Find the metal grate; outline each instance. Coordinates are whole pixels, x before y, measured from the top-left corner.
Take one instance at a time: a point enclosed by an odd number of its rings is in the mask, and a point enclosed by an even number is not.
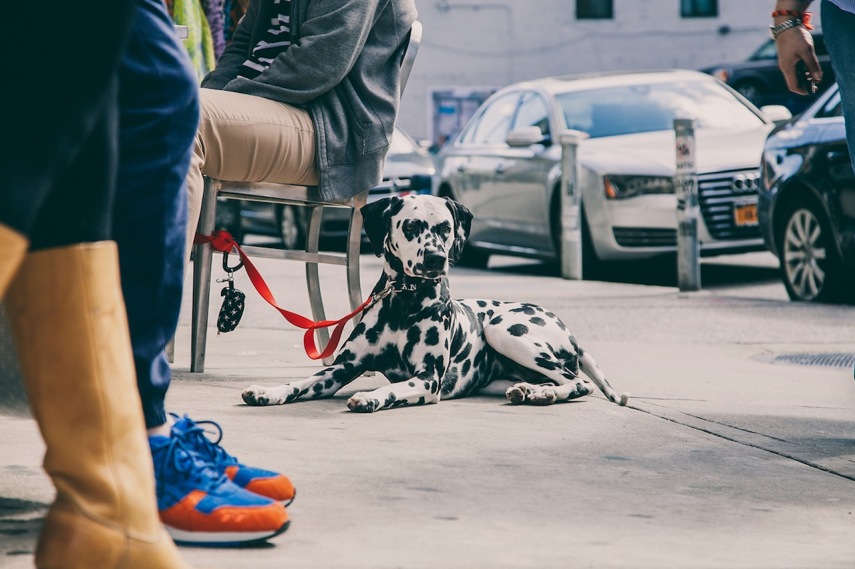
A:
[[[698,195],[699,205],[707,228],[713,238],[721,240],[736,240],[758,238],[760,234],[758,225],[736,226],[734,211],[735,205],[757,203],[757,193],[760,177],[759,169],[750,169],[698,175]]]
[[[846,368],[855,366],[855,353],[822,353],[818,354],[784,354],[776,356],[772,359],[772,363],[786,363],[799,365],[814,366],[841,367]]]
[[[623,247],[676,247],[677,243],[677,232],[673,229],[651,228],[636,228],[614,227],[613,232],[616,242]]]

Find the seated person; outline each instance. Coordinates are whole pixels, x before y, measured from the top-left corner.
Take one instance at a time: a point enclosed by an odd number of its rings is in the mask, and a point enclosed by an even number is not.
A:
[[[187,181],[189,204],[188,247],[193,243],[204,190],[203,175],[222,180],[317,185],[325,200],[348,198],[379,183],[399,104],[400,60],[411,27],[417,16],[414,0],[252,0],[231,41],[219,59],[216,68],[203,79],[200,97],[201,118]]]

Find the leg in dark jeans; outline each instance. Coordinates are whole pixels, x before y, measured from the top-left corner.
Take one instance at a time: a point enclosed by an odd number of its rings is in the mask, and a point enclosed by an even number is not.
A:
[[[120,164],[114,213],[114,235],[119,247],[122,286],[128,313],[137,377],[147,429],[166,424],[164,400],[171,378],[171,372],[163,350],[174,333],[179,314],[184,274],[184,243],[186,227],[186,195],[183,187],[199,117],[197,79],[188,57],[176,37],[173,25],[160,0],[142,0],[136,9],[134,27],[120,72]]]
[[[287,477],[243,466],[204,436],[202,429],[186,417],[176,422],[165,413],[164,401],[172,375],[163,350],[176,330],[182,293],[187,215],[185,181],[199,118],[197,78],[184,48],[179,42],[162,0],[140,0],[136,8],[133,32],[120,69],[120,163],[113,219],[115,238],[118,242],[122,285],[127,310],[134,361],[156,479],[159,517],[176,541],[194,543],[238,543],[269,538],[288,528],[287,512],[278,501],[249,491],[249,483],[266,490],[287,486],[293,498],[293,490]]]

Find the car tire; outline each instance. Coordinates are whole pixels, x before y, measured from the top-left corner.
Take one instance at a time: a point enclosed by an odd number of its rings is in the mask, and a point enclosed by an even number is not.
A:
[[[236,242],[243,243],[245,235],[242,225],[241,208],[242,201],[238,200],[218,200],[215,215],[215,227],[228,232]]]
[[[844,280],[843,264],[834,246],[833,237],[825,212],[815,201],[797,201],[789,204],[782,217],[778,239],[778,246],[781,276],[789,297],[795,301],[808,301],[831,302],[841,300]]]
[[[605,263],[599,259],[594,249],[583,205],[580,209],[580,216],[582,248],[582,280],[597,280],[603,277]],[[556,188],[553,194],[551,205],[550,226],[553,245],[556,256],[556,262],[560,274],[562,259],[561,222],[560,199],[560,188]]]
[[[300,207],[289,205],[281,205],[277,207],[276,216],[276,221],[283,248],[295,250],[300,249],[305,249],[306,239],[306,223]]]

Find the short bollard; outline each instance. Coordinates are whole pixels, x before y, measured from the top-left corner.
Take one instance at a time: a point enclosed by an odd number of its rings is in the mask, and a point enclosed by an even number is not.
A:
[[[698,237],[698,226],[699,214],[696,164],[695,159],[695,120],[678,118],[674,120],[676,151],[676,169],[674,183],[677,200],[677,262],[678,284],[680,291],[696,291],[701,289],[700,256],[700,249]]]
[[[582,244],[580,212],[580,198],[578,184],[580,177],[580,168],[578,154],[578,144],[589,135],[580,131],[571,130],[561,134],[559,138],[562,149],[562,170],[560,190],[561,230],[561,276],[565,279],[581,280],[583,276],[582,266]]]

